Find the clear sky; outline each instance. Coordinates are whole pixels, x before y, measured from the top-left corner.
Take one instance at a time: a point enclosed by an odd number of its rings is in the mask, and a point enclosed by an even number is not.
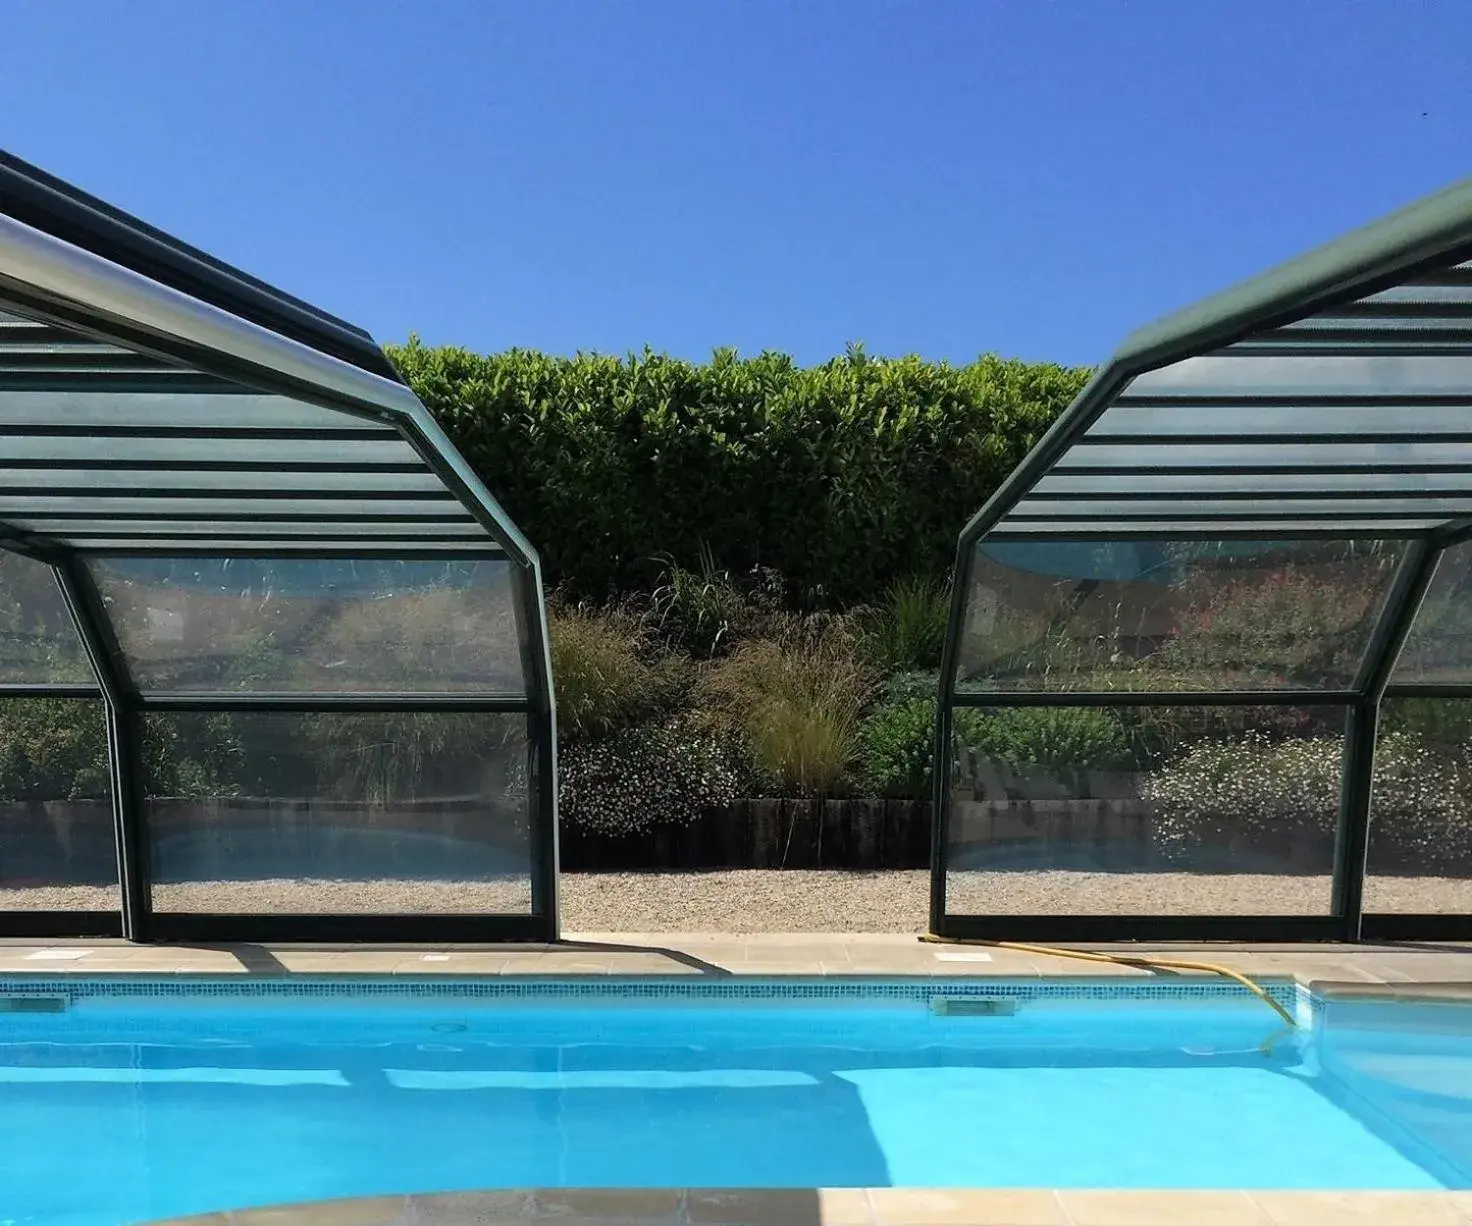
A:
[[[814,363],[860,340],[872,351],[965,361],[981,352],[1095,363],[1131,328],[1472,172],[1472,0],[524,0],[0,0],[0,145],[194,243],[387,339],[551,350],[654,348],[700,359],[716,345],[781,349]]]

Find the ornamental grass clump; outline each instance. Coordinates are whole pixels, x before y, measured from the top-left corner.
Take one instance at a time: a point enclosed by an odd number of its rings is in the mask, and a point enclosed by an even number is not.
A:
[[[266,764],[277,787],[283,777],[313,779],[332,794],[374,806],[387,806],[481,786],[486,770],[494,764],[500,789],[513,798],[526,792],[525,722],[503,715],[450,711],[400,711],[365,716],[353,713],[321,712],[302,717],[294,734],[283,734],[284,749]]]
[[[706,659],[722,654],[730,645],[732,638],[742,630],[748,613],[747,596],[726,571],[718,568],[709,546],[702,543],[699,553],[700,570],[689,570],[669,559],[664,580],[649,596],[649,612],[659,637],[672,648]]]
[[[885,675],[938,668],[945,640],[949,613],[950,591],[947,582],[928,576],[917,576],[899,582],[888,588],[877,605],[862,614],[861,621],[864,649],[869,658]]]
[[[850,622],[837,616],[790,620],[775,636],[744,641],[705,673],[701,690],[714,724],[738,732],[748,748],[756,773],[781,794],[800,797],[830,796],[842,791],[857,753],[861,711],[873,693],[876,678],[860,657],[857,636]]]
[[[692,682],[688,662],[681,656],[648,657],[645,626],[640,619],[624,610],[594,610],[582,606],[553,608],[548,622],[559,728],[563,737],[573,739],[605,736],[618,729],[652,719],[669,718],[688,704]]]
[[[237,674],[253,665],[255,675],[231,676],[232,688],[249,688],[243,683],[263,678],[267,683],[295,664],[304,677],[319,683],[331,676],[322,674],[319,661],[345,660],[356,684],[371,688],[412,690],[425,688],[427,680],[457,678],[485,688],[514,689],[520,682],[520,647],[515,619],[510,615],[513,599],[508,581],[472,587],[426,586],[421,590],[406,589],[368,599],[324,603],[325,621],[317,633],[310,658],[292,659],[292,651],[271,637],[261,643],[258,631],[241,646],[252,648],[248,656],[231,664]]]
[[[688,826],[709,809],[730,804],[742,795],[744,780],[739,757],[726,736],[684,720],[662,725],[646,725],[621,729],[601,739],[570,743],[559,753],[560,815],[571,825],[588,832],[618,836],[634,835],[662,826]]]

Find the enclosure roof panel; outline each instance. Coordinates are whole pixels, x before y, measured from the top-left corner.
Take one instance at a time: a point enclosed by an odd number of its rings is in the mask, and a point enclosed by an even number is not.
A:
[[[390,363],[368,333],[240,271],[0,149],[0,212],[173,288],[387,378],[398,379]]]
[[[0,161],[0,463],[0,531],[6,544],[42,557],[69,550],[191,549],[235,553],[351,550],[509,556],[535,567],[535,552],[368,336],[11,159]]]
[[[499,547],[400,430],[390,423],[283,396],[266,394],[15,314],[0,312],[0,517],[11,537],[35,549],[163,548],[191,542],[197,547],[300,552],[328,545],[405,546],[499,553]]]
[[[1133,334],[966,529],[965,541],[989,532],[1028,537],[1110,532],[1292,535],[1330,532],[1336,523],[1357,534],[1430,535],[1464,524],[1472,511],[1472,186],[1472,179]]]
[[[1228,342],[1277,321],[1289,322],[1319,309],[1322,303],[1358,298],[1399,283],[1423,267],[1433,267],[1445,261],[1446,254],[1472,245],[1472,178],[1460,182],[1131,333],[1113,357],[1116,364],[1146,367],[1177,359],[1184,352],[1200,352]]]

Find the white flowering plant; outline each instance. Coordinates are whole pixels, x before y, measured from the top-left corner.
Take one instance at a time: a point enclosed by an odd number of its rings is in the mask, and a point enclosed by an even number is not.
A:
[[[1338,822],[1342,783],[1343,741],[1337,737],[1316,737],[1275,741],[1260,733],[1250,732],[1233,741],[1206,741],[1144,778],[1140,795],[1155,811],[1157,838],[1164,849],[1187,857],[1203,843],[1266,833],[1332,838]],[[1374,773],[1372,854],[1424,872],[1451,866],[1472,866],[1472,762],[1465,748],[1442,753],[1407,733],[1389,733],[1378,740]]]
[[[636,835],[661,826],[688,826],[710,809],[730,804],[745,793],[746,771],[729,738],[686,720],[624,728],[600,739],[567,741],[559,751],[558,772],[561,816],[568,824],[587,832],[608,835]]]

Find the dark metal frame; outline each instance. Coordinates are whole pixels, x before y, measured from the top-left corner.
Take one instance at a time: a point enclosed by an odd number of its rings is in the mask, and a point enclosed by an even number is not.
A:
[[[1424,540],[1411,542],[1390,587],[1381,616],[1373,631],[1355,683],[1360,696],[1350,710],[1334,880],[1334,911],[1345,925],[1345,940],[1359,940],[1362,934],[1364,885],[1366,876],[1373,789],[1373,768],[1381,702],[1391,673],[1434,574],[1440,551]]]
[[[125,930],[124,909],[92,910],[60,910],[0,912],[0,937],[41,938],[73,936],[96,937],[121,937]],[[61,699],[92,702],[106,724],[111,782],[113,772],[114,714],[108,691],[96,685],[41,683],[0,683],[0,699]],[[13,549],[10,542],[0,538],[0,549],[18,553],[44,565],[50,565],[75,624],[77,616],[71,605],[72,596],[59,568],[51,564],[49,555],[38,557],[35,550]],[[112,787],[115,839],[120,828],[116,788]],[[84,637],[83,646],[92,664],[90,645]],[[99,672],[93,663],[94,675]]]
[[[45,939],[66,937],[115,938],[124,936],[123,912],[116,907],[103,910],[44,910],[0,912],[0,938]],[[4,684],[0,686],[0,699],[18,698],[27,700],[52,698],[88,702],[93,706],[92,715],[108,721],[108,735],[111,742],[111,721],[105,697],[97,688],[70,685]],[[116,802],[114,798],[114,826],[116,834]]]
[[[1247,431],[1215,441],[1262,443],[1264,459],[1243,465],[1158,462],[1121,465],[1058,463],[1076,445],[1206,444],[1212,437],[1159,432],[1084,437],[1109,407],[1150,397],[1121,394],[1142,374],[1227,347],[1286,355],[1364,352],[1362,338],[1346,330],[1331,339],[1320,329],[1312,345],[1296,341],[1291,325],[1315,313],[1336,310],[1371,295],[1472,259],[1472,180],[1129,337],[959,535],[949,620],[943,653],[933,765],[930,929],[945,936],[1043,941],[1214,940],[1472,940],[1472,915],[1363,914],[1375,743],[1381,700],[1387,696],[1472,697],[1472,686],[1391,686],[1388,679],[1444,549],[1472,538],[1472,518],[1376,512],[1377,501],[1415,501],[1418,491],[1337,489],[1272,492],[1272,482],[1336,473],[1348,479],[1375,472],[1472,474],[1466,462],[1340,463],[1317,466],[1272,460],[1271,447],[1304,443],[1376,441],[1379,435]],[[1344,777],[1331,909],[1326,916],[1025,916],[948,914],[946,904],[954,711],[955,707],[1174,705],[1342,705],[1347,711]],[[1127,693],[958,693],[956,678],[973,561],[980,542],[1120,540],[1220,540],[1389,539],[1407,544],[1351,689],[1331,692]],[[1022,503],[1031,495],[1061,502],[1240,501],[1362,499],[1363,514],[1294,512],[1149,518],[1148,510],[1088,522],[1083,515],[1033,514]],[[1242,479],[1240,490],[1130,491],[1131,478],[1173,474],[1186,479],[1222,474]],[[1392,340],[1376,340],[1376,353],[1469,355],[1464,337],[1448,345],[1407,332]],[[1114,477],[1119,486],[1099,491],[1036,491],[1044,476]],[[1466,399],[1406,393],[1395,402],[1466,405]],[[1462,433],[1427,435],[1426,444],[1466,440]],[[1450,498],[1468,497],[1471,489],[1446,491]]]
[[[277,331],[377,373],[392,373],[392,368],[369,334],[208,255],[11,155],[0,150],[0,188],[9,214],[37,228],[45,229],[117,263]]]
[[[122,911],[122,935],[129,940],[146,940],[148,889],[144,867],[145,845],[143,834],[143,758],[134,689],[91,576],[75,558],[65,558],[52,568],[104,697],[107,728],[107,742]]]
[[[1372,806],[1373,762],[1381,702],[1387,697],[1472,698],[1472,686],[1390,685],[1388,681],[1446,546],[1440,537],[1409,541],[1367,645],[1352,690],[1195,692],[1165,691],[1073,692],[956,691],[954,684],[959,635],[949,633],[942,665],[944,698],[938,710],[933,787],[930,928],[950,937],[1031,941],[1218,940],[1255,941],[1472,940],[1472,915],[1380,914],[1363,911]],[[1081,916],[959,915],[946,912],[953,712],[957,708],[1066,707],[1114,708],[1131,706],[1335,706],[1347,710],[1343,782],[1330,914],[1321,917],[1241,916]],[[964,579],[960,565],[952,602],[952,625],[964,614]]]
[[[1341,708],[1353,713],[1360,696],[1346,691],[1294,692],[1251,691],[1231,692],[1134,691],[1115,693],[956,693],[938,712],[932,803],[932,860],[930,930],[948,937],[1029,941],[1121,941],[1144,940],[1323,941],[1348,939],[1344,920],[1337,911],[1323,916],[1217,915],[1098,916],[1086,915],[960,915],[946,910],[952,757],[952,711],[957,708],[1088,707],[1312,706]],[[1336,898],[1340,889],[1340,872],[1336,868]]]
[[[99,701],[105,719],[121,904],[120,911],[0,912],[0,938],[121,937],[136,942],[264,941],[403,942],[496,942],[556,939],[557,929],[557,831],[553,788],[555,761],[549,761],[546,747],[556,741],[550,701],[524,696],[437,693],[355,694],[202,692],[170,693],[141,691],[130,675],[100,595],[82,554],[51,555],[49,563],[99,685],[0,685],[0,697],[93,699]],[[249,914],[157,912],[152,908],[145,776],[142,753],[143,721],[149,712],[278,712],[347,711],[364,714],[403,711],[517,714],[525,716],[531,761],[532,907],[528,915],[474,914]],[[361,559],[361,552],[325,551],[322,555]],[[534,657],[524,633],[523,652]],[[394,559],[422,556],[395,552]],[[158,556],[184,556],[168,550]]]
[[[126,508],[116,531],[67,542],[67,520],[107,515],[41,514],[47,531],[16,531],[0,523],[0,546],[51,566],[97,678],[97,687],[0,686],[0,695],[100,697],[105,713],[122,905],[119,913],[0,913],[0,936],[122,935],[134,941],[191,940],[471,941],[552,940],[558,936],[557,888],[556,725],[538,558],[367,334],[240,272],[0,152],[0,229],[13,219],[25,224],[0,235],[31,255],[20,281],[0,266],[0,304],[106,344],[124,347],[141,368],[127,386],[177,389],[195,384],[215,395],[249,391],[284,396],[360,419],[365,428],[326,432],[330,439],[399,438],[423,464],[286,462],[277,468],[314,472],[420,473],[438,480],[438,489],[361,488],[234,492],[230,497],[303,500],[303,511],[223,519],[260,525],[260,531],[190,537],[187,518],[142,534],[130,527]],[[530,755],[532,909],[527,915],[240,915],[155,913],[151,908],[142,722],[150,711],[475,711],[525,715]],[[130,674],[87,561],[95,557],[190,557],[455,561],[498,557],[510,562],[527,693],[514,695],[474,693],[323,694],[142,692]],[[445,516],[415,515],[413,523],[463,522],[466,531],[393,538],[312,536],[300,527],[269,531],[270,523],[312,525],[312,498],[374,501],[390,520],[395,501],[444,499]],[[170,472],[259,471],[261,464],[226,458],[204,462],[88,459],[85,470],[153,471],[148,489],[117,489],[118,496],[207,498],[209,486],[169,480]],[[155,432],[118,425],[74,430],[63,425],[38,432],[57,439]],[[102,371],[66,374],[67,388],[104,391],[118,376]],[[169,435],[226,440],[242,433],[238,428],[183,425]],[[37,483],[7,494],[42,498],[53,493],[39,471],[54,464],[35,460]],[[289,438],[312,438],[307,427],[277,432]],[[274,437],[264,426],[246,431],[251,439]],[[137,514],[132,519],[170,520],[170,514]],[[106,308],[90,306],[99,284]]]

